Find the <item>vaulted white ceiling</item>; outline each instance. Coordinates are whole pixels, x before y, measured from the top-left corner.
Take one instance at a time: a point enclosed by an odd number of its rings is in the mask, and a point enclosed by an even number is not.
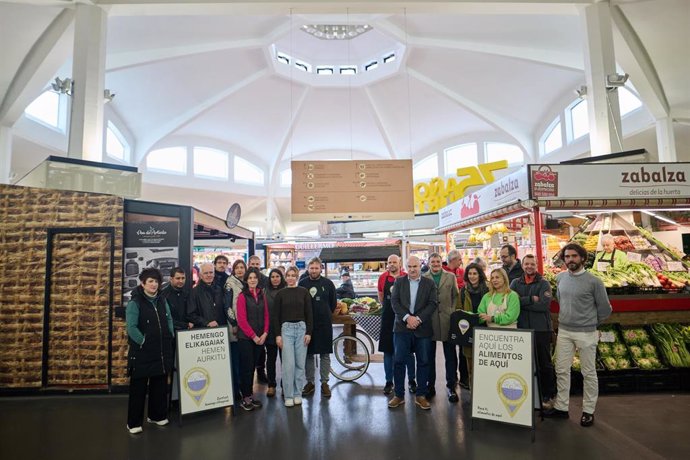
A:
[[[471,137],[506,140],[521,145],[528,155],[535,155],[537,137],[567,95],[585,82],[582,7],[595,2],[584,0],[453,2],[374,2],[349,6],[335,1],[294,5],[284,0],[269,3],[224,1],[210,3],[171,1],[95,0],[108,11],[107,32],[106,86],[118,95],[108,107],[131,138],[138,167],[149,149],[192,139],[199,144],[213,144],[244,155],[266,170],[269,185],[266,190],[221,186],[222,199],[204,204],[203,196],[176,176],[165,185],[147,185],[144,198],[188,202],[194,196],[194,206],[220,214],[233,200],[247,203],[243,223],[259,227],[271,213],[277,217],[277,228],[290,234],[304,227],[290,222],[289,201],[277,186],[277,175],[293,157],[414,158],[431,153],[442,142]],[[652,68],[668,106],[668,116],[687,122],[690,118],[690,2],[685,0],[614,0],[615,30],[622,28],[620,17],[636,35],[643,51],[631,49],[619,33],[614,34],[617,55],[628,56],[625,67],[647,106],[662,106],[649,73],[642,70]],[[0,102],[31,101],[54,76],[69,77],[71,54],[71,24],[57,24],[63,11],[74,7],[75,1],[40,0],[0,3]],[[53,72],[37,65],[36,74],[47,75],[42,85],[27,84],[27,65],[42,34],[52,29],[63,31],[48,60]],[[348,41],[322,41],[299,30],[303,24],[366,24],[374,29]],[[359,65],[359,74],[352,77],[308,74],[274,60],[278,50],[313,65]],[[13,168],[22,173],[32,155],[40,162],[44,141],[18,129],[23,139],[14,144]],[[11,111],[0,114],[2,124],[16,124]],[[379,60],[379,67],[364,73],[362,66],[373,59]],[[396,52],[396,61],[383,65],[381,58],[389,52]],[[168,187],[181,187],[179,199],[172,198]]]

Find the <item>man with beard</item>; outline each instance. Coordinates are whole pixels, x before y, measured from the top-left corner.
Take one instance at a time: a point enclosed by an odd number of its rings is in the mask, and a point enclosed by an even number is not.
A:
[[[214,260],[214,284],[215,284],[221,287],[224,287],[228,277],[227,269],[229,262],[228,258],[223,255],[217,255]]]
[[[517,252],[514,246],[506,244],[501,248],[499,254],[503,267],[507,274],[510,282],[521,277],[524,272],[519,260],[517,258]]]
[[[575,243],[565,245],[562,251],[564,261],[569,271],[557,275],[557,295],[559,303],[559,327],[556,348],[556,369],[558,393],[554,408],[545,412],[545,416],[557,418],[569,418],[570,370],[576,347],[579,351],[583,380],[583,411],[580,421],[581,426],[588,427],[594,425],[594,413],[598,395],[598,381],[595,363],[599,334],[596,327],[611,314],[612,310],[603,282],[598,278],[586,271],[583,265],[587,259],[587,252],[583,247]]]
[[[304,287],[309,293],[312,299],[313,317],[313,333],[308,349],[305,370],[307,382],[302,393],[305,397],[315,392],[315,355],[319,355],[321,390],[322,397],[329,398],[332,394],[329,386],[330,358],[332,351],[333,332],[331,316],[336,307],[336,289],[333,282],[327,278],[321,276],[322,262],[318,257],[313,257],[308,264],[308,277],[299,282],[299,286]]]
[[[161,292],[169,304],[175,330],[182,330],[191,329],[195,326],[187,320],[187,307],[189,292],[185,287],[186,277],[185,271],[180,267],[174,267],[170,273],[170,283]]]

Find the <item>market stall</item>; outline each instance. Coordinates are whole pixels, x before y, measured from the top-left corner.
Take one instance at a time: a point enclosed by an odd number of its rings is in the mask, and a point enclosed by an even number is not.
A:
[[[616,330],[633,326],[684,323],[690,322],[689,266],[686,256],[676,247],[663,241],[682,241],[683,233],[690,233],[690,228],[668,217],[674,213],[690,211],[690,163],[530,165],[453,203],[440,211],[438,232],[472,232],[484,251],[496,251],[504,243],[517,247],[519,258],[531,251],[536,255],[540,271],[548,278],[558,269],[554,267],[558,260],[553,254],[570,239],[580,243],[592,253],[592,271],[605,280],[614,312],[606,323],[615,324]],[[594,266],[594,257],[603,250],[603,235],[611,235],[618,250],[625,252],[628,262],[625,267]],[[569,232],[550,235],[546,224],[556,215],[567,216]],[[672,222],[671,235],[662,235],[652,230],[649,220],[660,217]],[[558,312],[558,304],[554,302],[551,309],[554,314]],[[557,315],[553,321],[557,327]],[[599,353],[604,358],[611,356]]]

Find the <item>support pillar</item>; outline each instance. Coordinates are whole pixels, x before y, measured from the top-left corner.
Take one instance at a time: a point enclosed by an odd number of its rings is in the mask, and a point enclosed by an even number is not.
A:
[[[656,119],[656,132],[657,140],[658,158],[659,162],[676,162],[678,161],[676,149],[675,138],[673,128],[673,121],[671,117]]]
[[[106,25],[107,15],[101,7],[78,3],[75,7],[75,28],[72,78],[74,82],[71,111],[69,137],[68,157],[93,161],[102,161],[103,141],[104,106],[104,89],[106,46]]]
[[[609,2],[600,2],[584,7],[581,11],[585,44],[584,52],[585,58],[585,70],[590,131],[590,156],[596,156],[603,155],[622,150],[622,136],[621,121],[617,89],[607,90],[606,77],[616,73],[616,67],[612,29],[612,23]]]
[[[537,269],[539,273],[544,273],[544,254],[542,240],[542,222],[541,213],[539,207],[535,207],[532,209],[533,215],[532,213],[533,219],[535,244],[535,248],[537,263]]]
[[[12,157],[12,128],[7,126],[0,125],[0,184],[9,184],[10,182]]]

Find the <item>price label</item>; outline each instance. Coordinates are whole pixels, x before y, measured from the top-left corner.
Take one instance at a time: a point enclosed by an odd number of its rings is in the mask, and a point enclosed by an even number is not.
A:
[[[597,266],[596,267],[597,271],[604,272],[606,272],[610,264],[606,262],[597,262]]]
[[[627,253],[627,257],[630,262],[641,262],[642,258],[641,254],[632,252],[628,252],[630,253]]]
[[[599,342],[612,343],[616,341],[615,333],[612,331],[600,331],[600,335]]]
[[[670,271],[676,272],[683,271],[687,271],[682,263],[683,262],[675,261],[668,261],[667,264],[667,270]]]

